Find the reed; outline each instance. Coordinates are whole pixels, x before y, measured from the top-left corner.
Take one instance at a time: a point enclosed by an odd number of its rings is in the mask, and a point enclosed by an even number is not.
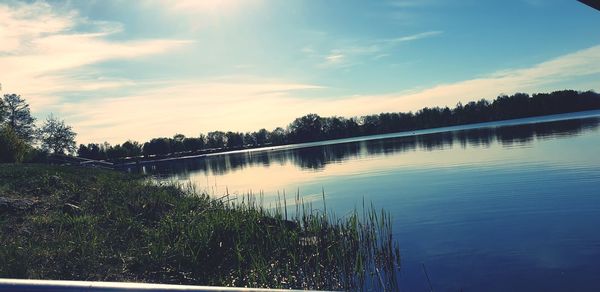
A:
[[[291,207],[287,205],[289,199],[285,194],[271,207],[265,205],[262,195],[249,194],[242,196],[225,195],[217,199],[197,190],[191,184],[183,185],[173,183],[157,184],[141,177],[112,171],[66,167],[31,165],[0,165],[0,197],[30,201],[32,206],[24,209],[0,209],[0,277],[48,279],[119,281],[252,287],[328,289],[364,289],[397,290],[397,272],[400,262],[399,249],[393,238],[391,216],[387,213],[365,205],[340,218],[325,208],[325,193],[319,207],[310,202],[304,202],[299,193],[295,194]]]

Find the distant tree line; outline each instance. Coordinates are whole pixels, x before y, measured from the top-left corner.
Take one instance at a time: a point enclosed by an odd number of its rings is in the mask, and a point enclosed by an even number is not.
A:
[[[48,153],[61,154],[70,154],[75,152],[76,148],[75,137],[76,135],[72,128],[51,114],[43,123],[41,127],[37,127],[35,123],[36,119],[31,114],[29,104],[20,95],[14,94],[5,94],[0,99],[0,163],[4,162],[8,162],[12,163],[26,161],[34,161],[44,156]]]
[[[188,161],[184,164],[165,162],[152,163],[158,168],[148,168],[146,171],[160,173],[163,166],[173,173],[184,173],[197,170],[210,171],[210,173],[222,175],[251,166],[279,164],[283,165],[292,164],[302,169],[319,170],[330,164],[344,161],[350,158],[377,156],[416,150],[428,151],[441,150],[457,145],[464,146],[469,145],[473,147],[483,146],[487,147],[497,142],[503,145],[529,145],[534,140],[577,135],[581,133],[597,131],[600,129],[600,119],[596,118],[572,120],[497,127],[487,127],[447,132],[436,132],[425,135],[414,135],[395,139],[375,140],[368,140],[361,143],[345,143],[341,145],[325,145],[321,147],[306,147],[291,151],[268,151],[255,153],[251,155],[237,155],[231,156],[227,159],[202,159]]]
[[[107,143],[80,145],[77,152],[80,157],[103,160],[108,159],[113,160],[131,157],[150,157],[176,155],[184,155],[297,143],[309,142],[397,132],[492,121],[600,109],[600,94],[590,91],[581,92],[573,90],[563,90],[550,93],[502,95],[491,101],[483,99],[465,104],[458,103],[454,108],[444,107],[427,107],[415,112],[385,113],[348,118],[340,117],[321,117],[316,114],[309,114],[296,119],[285,128],[278,127],[271,131],[264,129],[252,132],[213,131],[196,137],[187,137],[179,133],[171,138],[156,138],[144,143],[130,141],[113,146]]]

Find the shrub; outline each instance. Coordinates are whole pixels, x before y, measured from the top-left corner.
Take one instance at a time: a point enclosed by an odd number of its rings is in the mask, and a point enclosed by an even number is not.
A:
[[[24,163],[50,163],[49,158],[49,153],[43,150],[30,147],[28,147],[28,150],[25,155],[22,161]]]
[[[21,140],[11,128],[7,126],[0,129],[0,163],[17,163],[23,161],[25,156],[28,151],[29,147],[23,140]]]

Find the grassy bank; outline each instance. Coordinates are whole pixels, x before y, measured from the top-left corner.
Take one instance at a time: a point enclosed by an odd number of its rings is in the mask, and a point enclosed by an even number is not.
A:
[[[378,285],[395,286],[394,270],[399,266],[399,255],[391,237],[390,218],[385,213],[369,210],[357,212],[339,219],[323,211],[315,211],[295,197],[294,218],[285,219],[287,212],[284,207],[269,211],[256,204],[251,197],[213,199],[188,187],[155,185],[138,177],[118,172],[93,169],[34,165],[0,165],[0,277],[21,278],[118,281],[260,287],[334,289]]]

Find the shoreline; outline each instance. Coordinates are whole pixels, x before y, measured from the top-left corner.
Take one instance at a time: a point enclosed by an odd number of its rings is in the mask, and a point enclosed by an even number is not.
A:
[[[116,171],[68,166],[0,164],[0,263],[0,278],[112,281],[136,281],[151,283],[296,289],[349,289],[368,285],[375,270],[386,271],[386,288],[395,285],[396,270],[399,265],[399,248],[393,238],[390,215],[380,210],[358,210],[353,215],[337,218],[323,210],[315,210],[304,203],[300,197],[295,197],[296,207],[301,212],[289,217],[287,204],[271,210],[264,207],[252,196],[215,199],[190,187],[175,184],[157,185],[143,180],[143,176]]]
[[[552,122],[587,118],[600,117],[600,110],[583,111],[549,115],[535,116],[523,118],[476,123],[458,125],[398,132],[383,134],[359,136],[346,138],[310,142],[293,144],[289,144],[233,150],[228,150],[202,154],[144,160],[134,162],[118,163],[115,162],[115,168],[157,163],[162,162],[184,160],[240,153],[246,153],[268,151],[274,151],[298,149],[320,146],[332,145],[374,140],[409,137],[448,132],[466,130],[490,128]]]

